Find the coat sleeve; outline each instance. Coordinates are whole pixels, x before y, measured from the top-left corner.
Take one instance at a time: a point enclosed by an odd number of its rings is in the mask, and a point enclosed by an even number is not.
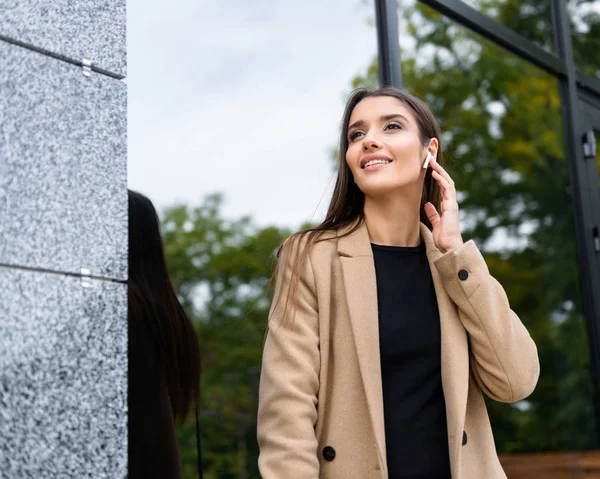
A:
[[[275,289],[264,348],[260,381],[257,426],[257,434],[259,446],[259,469],[263,479],[277,479],[288,478],[317,479],[319,475],[319,464],[317,456],[317,441],[315,431],[320,365],[318,311],[314,276],[309,258],[300,268],[296,294],[286,300],[290,284],[296,249],[289,246],[288,241],[281,250]]]
[[[433,262],[441,277],[447,292],[457,306],[460,319],[469,336],[471,369],[480,388],[492,399],[503,402],[514,402],[525,398],[533,392],[539,378],[540,368],[536,345],[518,316],[511,309],[505,291],[495,278],[491,276],[483,257],[472,240],[455,250],[449,251]]]

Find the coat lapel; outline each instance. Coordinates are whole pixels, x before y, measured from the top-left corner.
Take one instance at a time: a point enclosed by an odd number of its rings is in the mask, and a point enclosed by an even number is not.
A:
[[[366,225],[362,224],[357,230],[347,236],[341,237],[338,242],[338,251],[342,268],[349,315],[354,338],[360,372],[377,447],[382,464],[386,464],[386,454],[382,386],[379,341],[377,291],[374,261]]]
[[[469,365],[468,344],[466,331],[460,320],[456,306],[446,291],[441,278],[434,264],[435,260],[443,255],[433,243],[432,232],[421,222],[421,236],[426,245],[426,251],[429,262],[436,294],[440,316],[441,338],[441,358],[442,382],[445,399],[449,440],[451,460],[455,465],[461,445],[463,429],[465,421],[468,394],[469,372]]]

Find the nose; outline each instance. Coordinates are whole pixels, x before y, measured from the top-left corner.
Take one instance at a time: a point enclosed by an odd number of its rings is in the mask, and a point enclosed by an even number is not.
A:
[[[381,148],[381,144],[380,142],[372,132],[368,132],[364,137],[362,146],[364,151],[374,150],[379,149]]]

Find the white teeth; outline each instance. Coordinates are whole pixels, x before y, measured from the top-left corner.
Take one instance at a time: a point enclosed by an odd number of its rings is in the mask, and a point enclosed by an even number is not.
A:
[[[378,159],[373,159],[375,160],[371,160],[365,164],[363,168],[367,168],[369,166],[376,164],[387,164],[391,162],[390,160]]]

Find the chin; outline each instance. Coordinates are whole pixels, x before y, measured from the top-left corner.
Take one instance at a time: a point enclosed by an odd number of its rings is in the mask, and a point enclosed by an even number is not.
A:
[[[402,181],[392,181],[384,179],[369,179],[369,181],[361,182],[358,186],[365,195],[373,197],[384,196],[392,194],[400,189],[406,188],[410,184]]]

